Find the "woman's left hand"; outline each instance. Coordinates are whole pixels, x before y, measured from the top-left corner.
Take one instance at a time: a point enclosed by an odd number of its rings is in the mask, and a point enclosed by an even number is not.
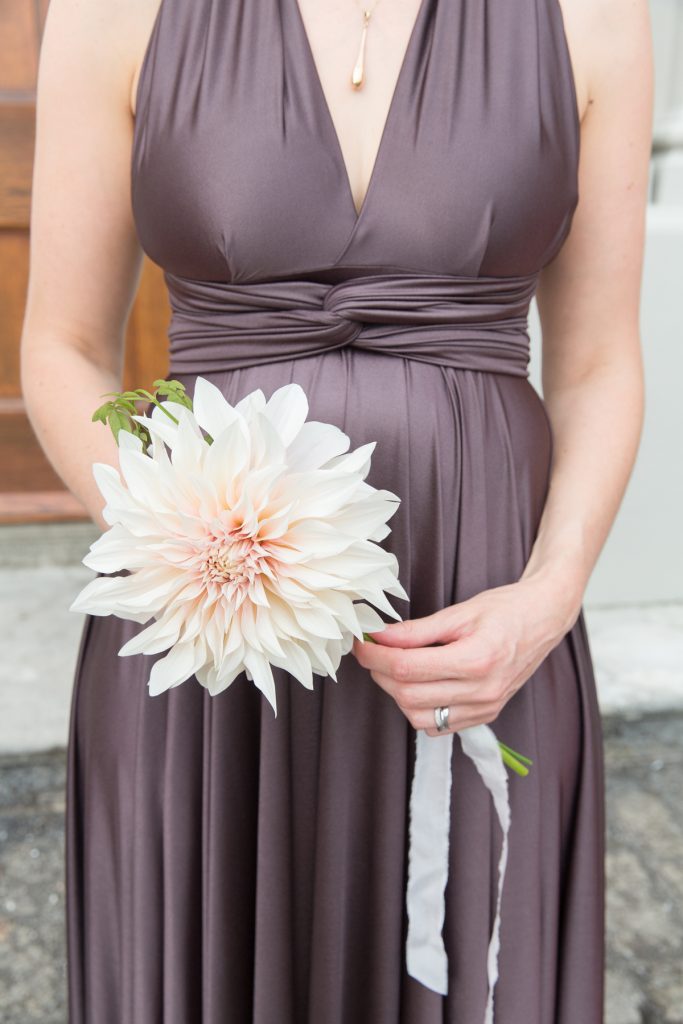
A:
[[[424,729],[429,736],[439,736],[471,726],[494,721],[502,709],[576,621],[581,605],[571,604],[568,611],[565,600],[549,594],[548,589],[530,576],[515,583],[483,591],[468,599],[424,617],[388,624],[386,628],[371,635],[376,643],[354,640],[352,652],[373,678],[394,700],[415,729]],[[449,707],[449,731],[440,732],[435,728],[434,709],[441,706]]]

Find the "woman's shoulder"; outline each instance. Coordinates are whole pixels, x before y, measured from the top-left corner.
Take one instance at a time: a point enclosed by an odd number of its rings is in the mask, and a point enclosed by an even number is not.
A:
[[[621,61],[628,51],[630,45],[629,40],[635,40],[649,29],[649,0],[550,0],[560,5],[568,47],[574,72],[578,107],[582,119],[593,100],[597,80],[603,76],[610,65]]]
[[[69,73],[69,68],[85,81],[91,80],[93,85],[115,90],[122,97],[126,97],[130,113],[134,116],[137,79],[161,0],[86,0],[51,0],[46,17],[41,48],[46,52],[41,62],[50,67],[58,65],[61,73]],[[44,74],[50,74],[47,66]]]

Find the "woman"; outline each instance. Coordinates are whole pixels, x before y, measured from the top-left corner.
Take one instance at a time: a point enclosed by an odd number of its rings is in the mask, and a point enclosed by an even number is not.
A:
[[[450,842],[443,939],[448,957],[448,992],[436,992],[407,972],[404,954],[409,792],[419,731],[441,744],[465,726],[493,722],[498,736],[534,761],[529,776],[509,779],[512,826],[503,900],[495,1020],[510,1024],[595,1024],[603,1018],[604,810],[600,721],[581,600],[635,461],[643,408],[638,312],[651,125],[652,76],[647,1],[510,0],[381,0],[368,21],[361,88],[349,84],[362,22],[356,4],[287,0],[51,1],[40,63],[30,279],[22,351],[23,385],[33,424],[53,464],[102,529],[107,529],[90,465],[118,461],[113,438],[90,418],[105,393],[121,389],[122,340],[144,250],[164,268],[172,304],[169,375],[192,387],[197,374],[209,377],[231,401],[296,380],[308,394],[311,418],[337,423],[356,445],[377,441],[369,481],[402,497],[384,544],[396,554],[409,602],[395,602],[402,619],[344,657],[336,683],[317,677],[313,693],[280,670],[277,719],[244,677],[213,698],[193,680],[151,699],[145,688],[151,659],[116,654],[140,626],[114,617],[86,619],[74,682],[67,787],[67,910],[71,1024],[166,1023],[481,1024],[487,1004],[486,956],[493,917],[500,835],[489,794],[457,743],[453,745]],[[535,293],[542,321],[544,402],[527,381],[526,313]]]

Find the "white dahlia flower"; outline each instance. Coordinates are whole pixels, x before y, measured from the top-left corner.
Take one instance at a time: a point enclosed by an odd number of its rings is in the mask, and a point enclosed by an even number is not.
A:
[[[376,544],[391,532],[386,523],[401,500],[390,491],[376,489],[365,482],[375,441],[348,452],[350,438],[334,425],[306,420],[309,402],[297,383],[279,388],[268,401],[259,388],[232,407],[214,384],[197,376],[191,409],[175,402],[163,403],[177,422],[155,405],[150,416],[133,416],[148,429],[152,441],[145,452],[141,438],[123,429],[118,434],[120,471],[102,462],[93,464],[93,474],[106,503],[102,516],[111,527],[93,542],[82,563],[102,574],[128,570],[127,575],[98,577],[87,583],[69,609],[94,615],[113,615],[149,625],[121,647],[119,655],[168,653],[153,664],[147,686],[153,696],[194,676],[215,696],[244,671],[277,710],[272,666],[280,666],[312,690],[312,673],[335,678],[339,662],[363,633],[382,629],[385,623],[365,599],[395,619],[400,619],[383,592],[408,599],[398,580],[397,557]]]

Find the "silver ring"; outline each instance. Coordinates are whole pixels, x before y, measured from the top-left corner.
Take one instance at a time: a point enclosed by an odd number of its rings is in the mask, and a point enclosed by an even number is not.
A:
[[[439,732],[443,732],[448,730],[449,707],[438,707],[434,709],[434,714],[436,727]]]

